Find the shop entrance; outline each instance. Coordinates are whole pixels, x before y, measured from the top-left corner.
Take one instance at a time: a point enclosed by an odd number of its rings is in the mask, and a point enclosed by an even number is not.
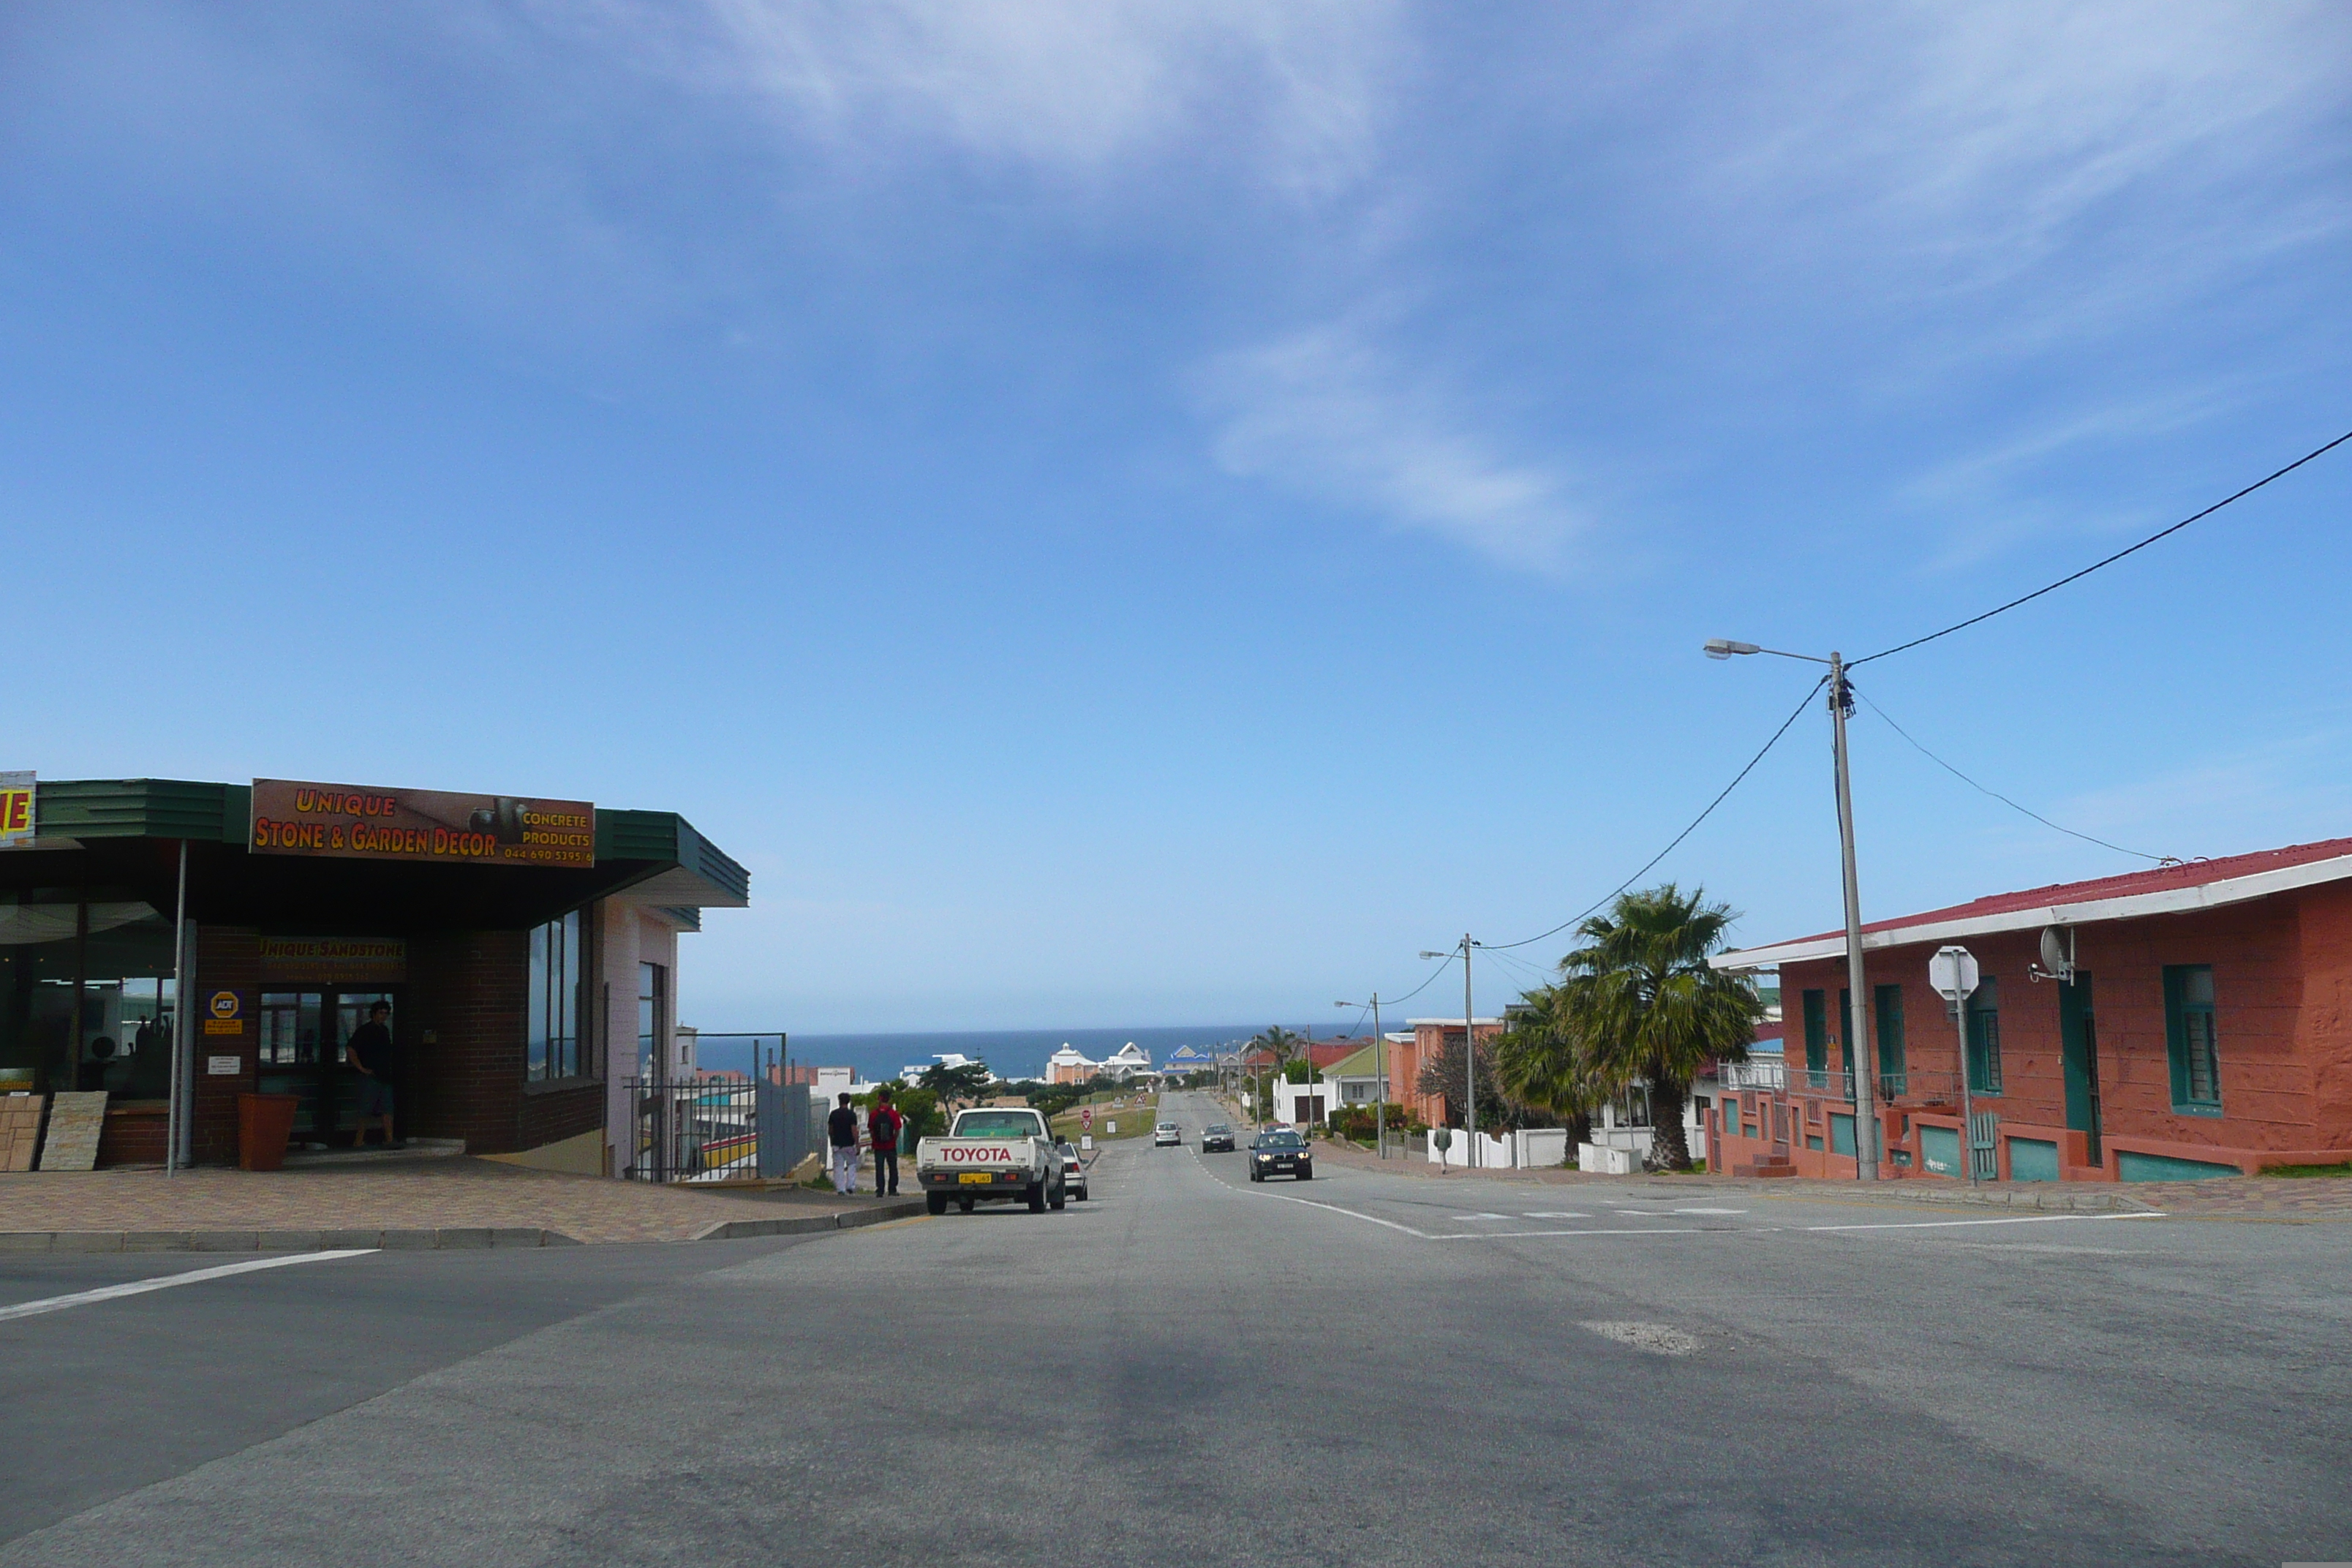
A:
[[[391,1005],[394,1039],[402,1038],[402,988],[378,985],[363,989],[327,987],[263,991],[260,1001],[257,1086],[259,1093],[294,1095],[298,1100],[291,1140],[294,1145],[352,1146],[361,1126],[359,1105],[361,1076],[346,1063],[345,1047],[352,1032],[367,1021],[369,1010],[379,1001]],[[405,1130],[410,1078],[404,1073],[395,1085],[396,1127]]]

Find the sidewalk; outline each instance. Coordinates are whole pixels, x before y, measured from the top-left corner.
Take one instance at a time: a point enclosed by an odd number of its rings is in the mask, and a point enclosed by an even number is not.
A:
[[[2053,1212],[2162,1212],[2176,1217],[2302,1222],[2352,1220],[2352,1179],[2247,1177],[2147,1184],[1988,1183],[1976,1186],[1934,1179],[1885,1181],[1873,1184],[1794,1178],[1760,1179],[1706,1174],[1612,1177],[1559,1168],[1469,1171],[1455,1163],[1445,1174],[1417,1154],[1381,1161],[1371,1152],[1334,1139],[1315,1143],[1317,1162],[1412,1178],[1564,1186],[1598,1185],[1643,1197],[1732,1191],[1768,1199],[1946,1206],[2011,1208]]]
[[[721,1191],[557,1174],[475,1158],[427,1158],[264,1173],[205,1167],[167,1177],[153,1170],[0,1173],[0,1251],[58,1251],[310,1249],[337,1247],[462,1247],[689,1241],[833,1230],[922,1213],[920,1194],[887,1200],[796,1189]]]

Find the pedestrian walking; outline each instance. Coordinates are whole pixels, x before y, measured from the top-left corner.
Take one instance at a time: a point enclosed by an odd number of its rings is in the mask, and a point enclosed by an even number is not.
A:
[[[868,1118],[868,1132],[875,1158],[875,1196],[895,1195],[898,1193],[898,1148],[904,1119],[893,1102],[893,1089],[887,1084],[878,1087],[874,1105]]]
[[[829,1114],[827,1125],[831,1153],[832,1179],[835,1191],[847,1194],[855,1194],[857,1170],[859,1129],[857,1116],[852,1106],[852,1095],[844,1091],[839,1095],[837,1107]]]
[[[385,1149],[405,1147],[394,1131],[395,1086],[398,1074],[397,1050],[389,1025],[391,1010],[387,1002],[377,1000],[369,1009],[367,1021],[353,1030],[344,1046],[347,1064],[358,1074],[358,1120],[354,1129],[352,1148],[366,1147],[369,1121],[379,1121]]]

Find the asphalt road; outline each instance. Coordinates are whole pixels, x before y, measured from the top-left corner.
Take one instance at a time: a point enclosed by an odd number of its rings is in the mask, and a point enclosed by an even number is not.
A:
[[[10,1304],[221,1262],[218,1258],[0,1259],[0,1334],[15,1486],[0,1490],[0,1563],[2213,1563],[2352,1559],[2352,1226],[1977,1215],[1769,1199],[1640,1203],[1608,1192],[1328,1171],[1309,1184],[1245,1184],[1242,1154],[1205,1156],[1124,1142],[1103,1151],[1089,1201],[1047,1215],[1003,1207],[787,1242],[368,1256],[287,1266],[9,1320]],[[1203,1101],[1171,1109],[1190,1133],[1213,1116]]]

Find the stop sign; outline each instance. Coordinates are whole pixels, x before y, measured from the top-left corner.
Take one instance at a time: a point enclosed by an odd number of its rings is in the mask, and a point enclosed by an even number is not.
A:
[[[1081,1118],[1082,1125],[1090,1128],[1094,1120],[1093,1109],[1089,1106],[1081,1109]]]

